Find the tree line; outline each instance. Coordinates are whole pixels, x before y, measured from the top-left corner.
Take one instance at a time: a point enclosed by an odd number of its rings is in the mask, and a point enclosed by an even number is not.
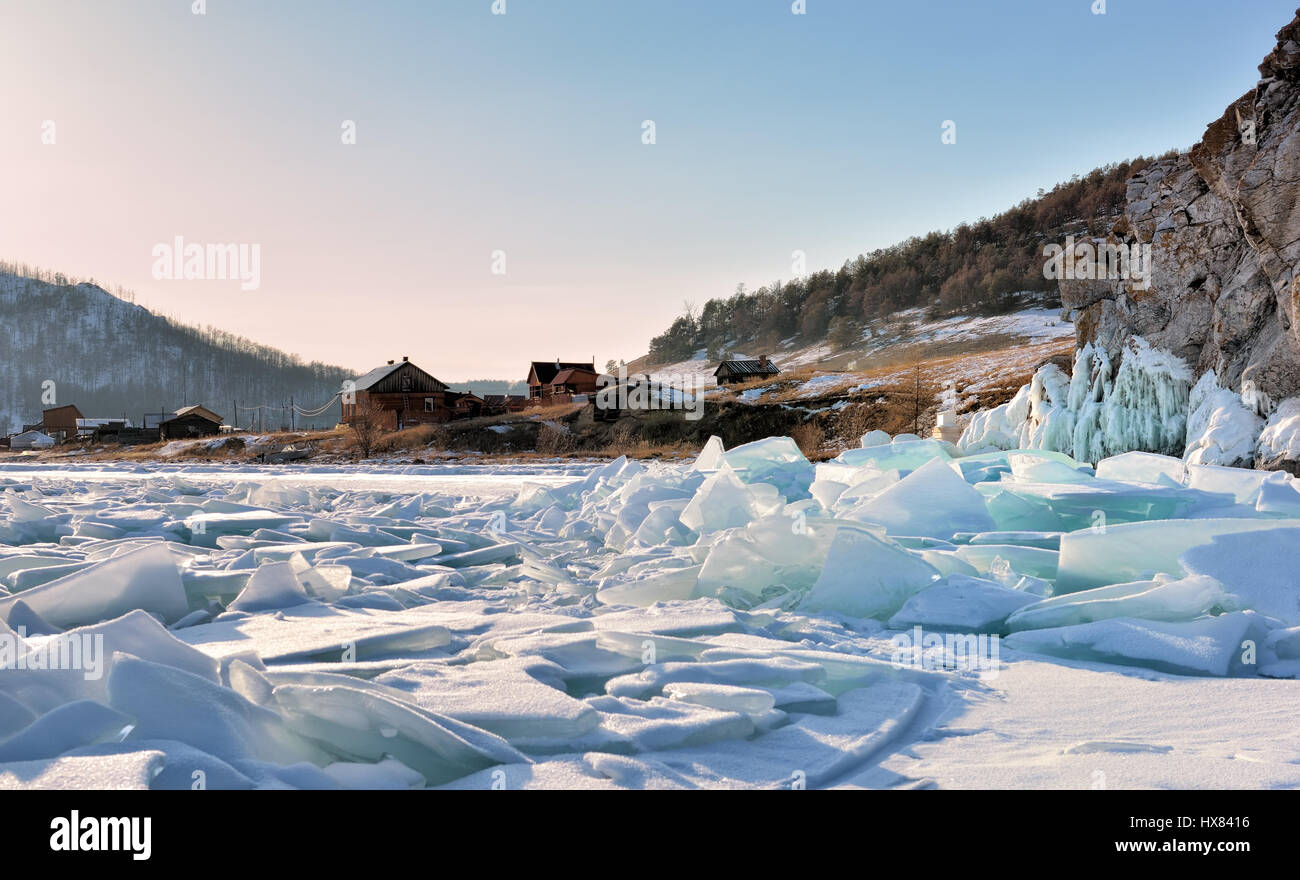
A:
[[[658,364],[684,360],[703,350],[709,359],[718,360],[733,346],[772,350],[785,340],[808,344],[825,341],[847,348],[899,310],[924,308],[930,318],[964,314],[993,314],[1014,308],[1019,293],[1031,291],[1055,292],[1056,282],[1043,278],[1043,243],[1062,239],[1068,233],[1104,235],[1125,204],[1126,180],[1154,160],[1141,157],[1103,166],[1042,191],[1001,214],[944,232],[933,232],[848,260],[837,270],[822,270],[788,281],[777,281],[751,292],[741,283],[731,297],[710,299],[699,309],[688,303],[683,314],[650,343],[650,360]]]
[[[213,327],[193,327],[141,307],[94,284],[20,265],[0,263],[0,367],[6,380],[0,384],[0,434],[36,420],[48,404],[43,389],[47,381],[54,382],[56,404],[75,403],[86,417],[126,417],[137,423],[144,413],[170,412],[184,405],[198,403],[213,409],[233,424],[237,414],[231,407],[269,406],[266,428],[290,423],[287,407],[290,399],[302,409],[316,409],[336,394],[351,371],[318,362],[305,363],[299,357]],[[297,420],[299,424],[332,425],[338,418],[337,404],[317,417]],[[248,426],[253,414],[239,411],[240,424]]]

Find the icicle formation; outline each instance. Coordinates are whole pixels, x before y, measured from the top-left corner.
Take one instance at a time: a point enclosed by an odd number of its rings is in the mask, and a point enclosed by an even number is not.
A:
[[[1150,347],[1141,337],[1130,337],[1113,389],[1103,405],[1104,429],[1108,456],[1136,450],[1181,456],[1185,445],[1188,406],[1193,377],[1187,366],[1173,354]]]
[[[1070,453],[1077,454],[1078,460],[1096,462],[1105,457],[1105,443],[1102,428],[1103,404],[1112,391],[1112,366],[1107,352],[1088,343],[1077,354],[1073,370],[1069,395],[1069,409],[1076,414]]]
[[[1049,363],[1038,370],[1031,380],[1029,396],[1029,414],[1027,422],[1019,429],[1020,448],[1047,449],[1069,453],[1074,419],[1074,414],[1068,406],[1070,380],[1058,366]]]
[[[990,449],[1035,448],[1065,453],[1081,461],[1097,462],[1103,458],[1135,450],[1182,456],[1186,442],[1189,395],[1194,377],[1175,355],[1153,348],[1140,337],[1131,337],[1118,371],[1112,381],[1112,364],[1105,350],[1087,343],[1077,354],[1071,378],[1053,364],[1044,365],[1008,404],[973,417],[958,445],[967,453]]]

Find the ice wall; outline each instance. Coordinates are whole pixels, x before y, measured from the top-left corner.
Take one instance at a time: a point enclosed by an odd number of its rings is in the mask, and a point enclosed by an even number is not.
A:
[[[1141,336],[1128,339],[1117,371],[1105,349],[1088,343],[1078,350],[1070,378],[1056,364],[1045,364],[1009,403],[973,416],[957,445],[965,454],[1021,448],[1050,450],[1092,463],[1134,450],[1184,457],[1190,463],[1250,467],[1256,456],[1256,442],[1264,425],[1255,408],[1266,404],[1254,399],[1244,403],[1241,395],[1218,386],[1212,372],[1194,383],[1191,371],[1177,356],[1149,345]],[[1300,417],[1284,426],[1280,420],[1273,445],[1281,455],[1300,448],[1300,438],[1290,439],[1300,427]]]

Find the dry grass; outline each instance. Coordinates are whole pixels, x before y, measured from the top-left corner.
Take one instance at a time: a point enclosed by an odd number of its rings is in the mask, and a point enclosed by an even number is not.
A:
[[[381,434],[374,442],[372,450],[376,453],[387,453],[429,447],[440,447],[439,441],[445,433],[445,429],[438,425],[418,425],[403,430]]]
[[[557,455],[572,452],[576,447],[576,439],[569,430],[548,424],[542,424],[539,428],[535,446],[538,453],[546,455]]]
[[[497,417],[486,420],[497,423],[512,421],[539,419],[545,421],[552,421],[565,418],[583,409],[584,405],[568,403],[542,407],[528,408],[520,412],[512,413],[505,417]]]
[[[609,442],[598,454],[611,458],[623,456],[635,459],[663,458],[670,459],[696,456],[701,449],[697,445],[683,442],[671,443],[651,441],[637,437],[635,423],[622,422],[615,426]]]
[[[790,433],[790,437],[794,440],[805,457],[810,460],[814,460],[822,456],[826,439],[825,433],[821,426],[810,420],[798,426]]]

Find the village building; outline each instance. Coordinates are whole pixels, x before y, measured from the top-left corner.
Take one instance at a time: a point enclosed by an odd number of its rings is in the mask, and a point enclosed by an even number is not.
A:
[[[13,450],[47,449],[54,446],[56,442],[53,438],[37,430],[28,430],[19,433],[9,438],[9,447]]]
[[[350,400],[346,395],[342,407],[343,424],[352,424],[361,418],[376,417],[382,429],[397,430],[417,425],[447,422],[455,417],[455,393],[449,391],[447,385],[403,357],[400,362],[391,361],[372,370],[355,380]]]
[[[38,431],[58,443],[74,439],[78,436],[77,423],[83,417],[77,407],[71,404],[43,410],[41,423],[24,426],[24,431]]]
[[[94,443],[101,444],[105,443],[127,445],[145,444],[158,442],[161,438],[160,423],[172,414],[163,414],[165,418],[160,418],[150,427],[133,427],[128,420],[105,420],[94,428],[91,438]],[[96,423],[102,420],[88,420]]]
[[[560,371],[552,380],[550,396],[554,402],[565,402],[572,401],[575,396],[587,396],[594,395],[599,387],[598,379],[599,375],[594,369],[580,368],[568,368]]]
[[[482,414],[487,415],[500,415],[510,412],[517,412],[525,408],[528,402],[528,398],[521,395],[501,395],[483,395],[484,404]]]
[[[482,415],[485,407],[485,399],[470,392],[450,392],[448,396],[451,401],[454,418],[470,418]]]
[[[720,363],[714,374],[719,385],[740,384],[752,381],[765,379],[779,374],[779,369],[768,359],[767,355],[763,355],[756,359],[741,359],[725,360]]]
[[[595,390],[594,382],[596,374],[594,360],[590,362],[562,362],[557,359],[555,361],[531,362],[529,372],[526,380],[529,387],[529,404],[534,405],[567,402],[563,395],[591,392],[563,392],[560,400],[552,400],[555,378],[563,372],[580,371],[583,376],[590,373],[592,384],[591,391]],[[578,385],[579,380],[570,372],[564,384],[565,388],[570,384]]]
[[[160,438],[166,440],[180,439],[215,435],[221,433],[222,417],[201,405],[191,405],[176,411],[172,417],[161,422],[159,426]]]
[[[77,423],[77,437],[83,439],[89,439],[94,437],[99,430],[106,429],[116,431],[133,428],[131,421],[124,418],[78,418]]]

